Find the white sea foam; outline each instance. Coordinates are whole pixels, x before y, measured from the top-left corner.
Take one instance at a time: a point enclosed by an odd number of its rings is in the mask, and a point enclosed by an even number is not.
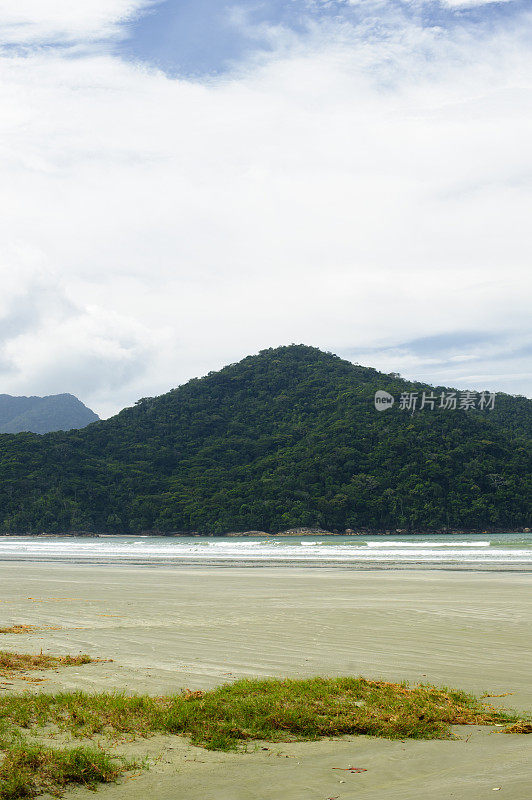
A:
[[[471,538],[454,541],[452,537],[417,540],[413,537],[384,536],[377,540],[370,538],[335,537],[327,540],[307,540],[303,537],[293,537],[254,539],[243,538],[141,537],[108,536],[99,538],[52,537],[48,538],[24,537],[0,537],[0,560],[18,560],[93,563],[131,563],[154,564],[205,563],[288,562],[315,564],[337,562],[354,565],[377,564],[389,567],[411,564],[431,566],[452,565],[476,567],[489,566],[501,567],[513,565],[532,569],[532,534],[502,534],[488,540]]]
[[[422,548],[426,547],[430,548],[441,547],[471,547],[475,548],[480,547],[489,547],[491,543],[489,541],[461,542],[450,541],[446,542],[433,542],[429,541],[411,542],[401,542],[371,541],[366,543],[366,546],[376,548],[381,547],[392,548],[390,547],[405,548],[411,547],[416,548]]]

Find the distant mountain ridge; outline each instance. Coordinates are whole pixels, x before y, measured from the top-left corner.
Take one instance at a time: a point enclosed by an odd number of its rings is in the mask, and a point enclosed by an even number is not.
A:
[[[89,424],[99,420],[98,416],[73,395],[68,393],[47,396],[13,396],[5,394],[0,394],[0,433],[10,433],[31,432],[41,434],[57,431],[65,431],[84,428]]]
[[[532,527],[532,481],[531,448],[532,400],[498,393],[492,411],[434,408],[403,411],[398,398],[403,393],[454,391],[405,380],[393,373],[385,374],[305,345],[292,345],[263,351],[157,397],[143,399],[109,419],[75,431],[36,435],[0,436],[0,533],[71,532],[139,533],[143,532],[219,534],[250,530],[273,532],[300,527],[319,528],[332,531],[405,529],[411,531],[511,529]],[[398,401],[386,411],[377,411],[373,400],[378,389],[392,394]]]

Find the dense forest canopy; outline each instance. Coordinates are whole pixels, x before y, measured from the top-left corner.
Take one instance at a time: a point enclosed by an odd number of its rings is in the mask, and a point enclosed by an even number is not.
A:
[[[384,389],[398,399],[401,393],[447,392],[452,390],[411,382],[342,360],[336,356],[301,344],[263,351],[155,398],[145,398],[109,420],[94,423],[83,430],[41,435],[0,435],[0,529],[3,533],[89,531],[130,534],[143,531],[216,533],[252,529],[272,532],[296,526],[320,526],[329,530],[402,528],[415,530],[514,528],[530,525],[532,400],[498,393],[492,410],[427,408],[410,413],[397,402],[385,412],[375,411],[374,392]]]

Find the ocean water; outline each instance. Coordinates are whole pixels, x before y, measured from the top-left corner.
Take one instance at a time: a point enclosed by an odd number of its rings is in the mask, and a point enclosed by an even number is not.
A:
[[[337,566],[372,569],[376,568],[513,569],[532,571],[532,534],[519,533],[492,535],[427,535],[339,536],[318,538],[302,537],[228,537],[184,537],[104,536],[87,538],[66,536],[48,537],[0,537],[0,561],[53,562],[61,563],[159,566],[212,565],[237,566]]]

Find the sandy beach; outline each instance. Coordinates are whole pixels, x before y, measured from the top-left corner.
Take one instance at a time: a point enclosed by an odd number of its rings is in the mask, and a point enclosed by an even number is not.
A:
[[[504,696],[489,702],[532,713],[531,657],[532,575],[523,573],[419,571],[372,571],[290,568],[173,569],[1,563],[0,568],[0,617],[3,625],[26,624],[41,628],[30,634],[1,636],[0,648],[31,653],[75,654],[81,652],[113,661],[36,675],[46,679],[37,685],[11,679],[2,691],[56,691],[60,689],[111,690],[163,694],[185,688],[208,688],[243,677],[271,676],[350,675],[431,683]],[[182,798],[189,800],[259,800],[317,798],[465,798],[469,800],[489,796],[497,786],[512,800],[529,800],[532,770],[525,762],[531,744],[527,736],[504,735],[492,728],[459,730],[460,740],[393,742],[362,737],[277,745],[249,754],[206,752],[176,737],[160,737],[126,746],[133,752],[150,752],[151,770],[100,790],[103,798]],[[369,770],[357,776],[332,769],[355,764]],[[94,797],[92,793],[75,790],[72,797]]]

